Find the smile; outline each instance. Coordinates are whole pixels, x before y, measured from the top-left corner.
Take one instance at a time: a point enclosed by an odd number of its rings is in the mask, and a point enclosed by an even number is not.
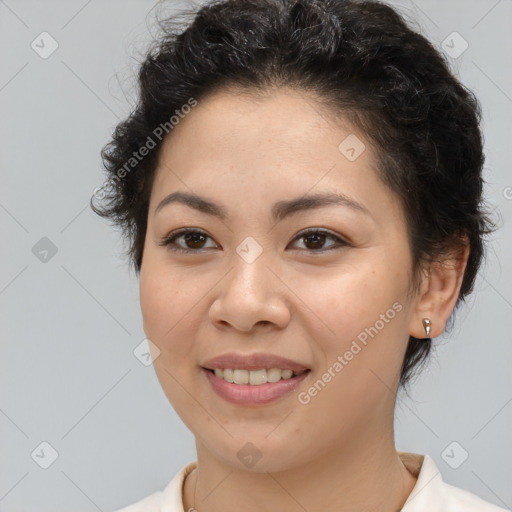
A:
[[[281,369],[277,368],[250,370],[242,369],[225,369],[217,368],[211,371],[219,378],[224,380],[229,383],[233,383],[239,385],[247,385],[257,386],[269,383],[274,383],[279,381],[282,379],[287,380],[302,374],[307,370],[296,372],[289,369]]]
[[[256,406],[269,404],[292,393],[309,374],[311,370],[305,370],[295,375],[292,370],[283,370],[272,368],[268,370],[264,369],[256,370],[221,369],[213,370],[203,368],[203,373],[207,380],[210,388],[221,398],[229,403],[241,406]],[[226,380],[226,372],[229,378],[237,379],[238,383]],[[253,374],[252,381],[259,383],[250,384],[251,374]],[[215,375],[220,373],[222,371],[222,376]],[[278,379],[273,382],[269,379]]]

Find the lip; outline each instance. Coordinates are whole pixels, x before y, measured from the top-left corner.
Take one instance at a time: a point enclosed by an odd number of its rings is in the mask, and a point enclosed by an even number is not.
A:
[[[202,368],[202,371],[214,392],[226,401],[236,405],[251,406],[264,405],[283,397],[296,389],[305,378],[309,375],[310,370],[289,379],[282,379],[277,382],[258,385],[250,385],[229,383],[223,379],[216,376],[210,369]],[[238,369],[249,369],[243,367]]]
[[[217,368],[224,369],[239,369],[252,370],[276,368],[283,370],[288,369],[294,372],[301,372],[310,369],[305,365],[287,358],[271,354],[259,353],[255,353],[246,355],[233,353],[225,353],[203,363],[201,366],[208,370],[213,370]]]

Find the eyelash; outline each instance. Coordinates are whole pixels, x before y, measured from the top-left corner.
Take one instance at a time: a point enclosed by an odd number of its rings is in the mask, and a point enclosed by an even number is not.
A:
[[[167,247],[168,250],[181,253],[195,253],[204,251],[209,249],[185,249],[175,245],[175,240],[184,235],[189,234],[199,234],[211,239],[211,237],[202,231],[194,228],[184,228],[169,234],[160,241],[158,245]],[[304,249],[308,252],[315,253],[321,253],[326,252],[350,245],[346,241],[329,231],[321,229],[310,228],[301,232],[295,237],[293,241],[301,239],[313,234],[325,235],[329,238],[336,241],[336,245],[326,249],[320,249],[316,250],[312,249]]]

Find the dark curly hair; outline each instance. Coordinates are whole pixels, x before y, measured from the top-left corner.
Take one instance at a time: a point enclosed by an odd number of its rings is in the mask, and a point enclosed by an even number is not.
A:
[[[257,93],[264,93],[283,85],[314,93],[332,113],[346,117],[368,136],[377,151],[380,177],[399,196],[408,221],[409,239],[413,263],[413,288],[417,289],[423,264],[441,259],[447,252],[469,244],[470,253],[457,303],[470,293],[484,253],[484,237],[495,228],[482,203],[483,144],[480,129],[481,109],[475,96],[452,75],[445,60],[426,38],[409,28],[404,18],[388,5],[374,1],[340,0],[214,0],[197,9],[185,27],[178,24],[179,15],[157,20],[162,33],[146,53],[138,71],[138,103],[128,118],[117,125],[111,140],[101,152],[108,179],[100,194],[101,206],[90,205],[95,212],[114,221],[121,229],[129,244],[128,255],[138,275],[142,262],[150,193],[163,137],[153,142],[156,146],[130,170],[125,165],[148,140],[158,126],[169,126],[169,119],[192,100],[198,101],[220,89],[233,86]],[[410,336],[399,382],[404,387],[416,369],[425,364],[432,344]]]

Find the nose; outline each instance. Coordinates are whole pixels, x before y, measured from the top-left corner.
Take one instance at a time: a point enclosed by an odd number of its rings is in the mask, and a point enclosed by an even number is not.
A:
[[[256,261],[249,263],[235,254],[232,268],[217,286],[218,294],[211,306],[209,312],[210,319],[217,328],[224,329],[230,328],[245,332],[251,332],[257,325],[282,329],[290,322],[290,313],[289,302],[286,295],[288,290],[281,280],[276,277],[279,273],[269,266],[269,262],[262,254]]]

